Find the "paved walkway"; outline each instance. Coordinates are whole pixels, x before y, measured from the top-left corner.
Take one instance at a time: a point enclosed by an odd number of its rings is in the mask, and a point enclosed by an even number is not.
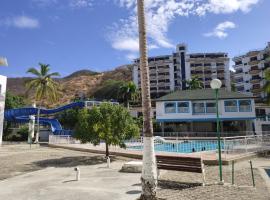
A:
[[[106,168],[105,165],[85,166],[80,167],[81,171],[81,181],[75,181],[75,173],[73,168],[48,168],[7,179],[0,182],[0,199],[16,200],[20,199],[21,200],[63,200],[61,199],[70,200],[87,200],[91,199],[96,200],[134,200],[139,196],[141,188],[140,187],[140,174],[127,174],[118,172],[120,163],[113,164],[111,169]]]
[[[61,149],[54,149],[43,147],[30,149],[27,146],[17,145],[15,146],[8,146],[0,147],[0,175],[2,172],[7,174],[6,178],[2,175],[3,181],[0,177],[0,200],[87,200],[133,200],[139,197],[141,189],[140,184],[140,174],[136,174],[120,173],[119,171],[125,161],[117,159],[111,163],[111,167],[109,170],[106,165],[102,160],[102,156],[89,153],[77,152]],[[75,174],[74,167],[79,166],[81,173],[81,181],[75,181]],[[13,167],[15,171],[10,171]]]

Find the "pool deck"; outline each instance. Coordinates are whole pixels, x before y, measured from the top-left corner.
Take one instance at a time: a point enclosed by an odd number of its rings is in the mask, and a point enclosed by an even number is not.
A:
[[[159,152],[161,151],[155,153],[158,155],[170,155],[180,157],[201,157],[206,165],[218,165],[218,154],[214,151],[207,151],[191,153],[185,153],[163,152]],[[60,148],[78,151],[95,153],[100,154],[105,154],[105,148],[100,146],[94,146],[90,144],[48,144],[49,147],[56,148]],[[128,150],[122,149],[118,147],[111,147],[110,150],[110,154],[113,155],[121,156],[126,157],[137,159],[142,159],[142,151],[132,150]],[[234,162],[250,159],[256,156],[256,154],[254,153],[243,153],[241,154],[223,154],[222,157],[222,161],[223,165],[229,165],[232,161],[236,161]]]

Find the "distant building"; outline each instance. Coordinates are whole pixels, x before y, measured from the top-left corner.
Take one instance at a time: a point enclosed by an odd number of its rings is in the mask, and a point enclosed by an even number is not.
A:
[[[263,87],[265,83],[265,70],[269,68],[270,66],[270,42],[269,42],[266,48],[261,50],[251,51],[243,55],[232,58],[235,64],[233,66],[235,70],[234,77],[235,84],[237,91],[242,92],[249,94],[251,94],[255,97],[257,97],[256,101],[262,102],[266,96],[265,92],[263,91]]]
[[[194,135],[206,133],[216,133],[216,108],[214,91],[211,89],[205,89],[203,90],[195,90],[177,91],[156,99],[156,121],[162,124],[163,132],[181,132],[188,135]],[[240,135],[252,134],[256,131],[254,126],[256,122],[255,105],[252,95],[249,95],[237,92],[228,91],[221,88],[219,96],[219,110],[221,125],[221,132],[226,133],[231,133],[235,135]]]
[[[210,88],[210,81],[215,78],[219,78],[222,82],[224,86],[221,86],[230,90],[230,82],[229,59],[227,53],[197,53],[187,54],[187,46],[184,44],[179,44],[176,48],[176,52],[170,55],[157,56],[148,58],[150,77],[150,90],[152,98],[157,98],[176,90],[186,90],[187,86],[186,81],[191,79],[192,77],[197,76],[201,80],[203,84],[203,88]],[[140,89],[140,69],[139,64],[141,60],[137,59],[134,61],[133,74],[133,80]]]

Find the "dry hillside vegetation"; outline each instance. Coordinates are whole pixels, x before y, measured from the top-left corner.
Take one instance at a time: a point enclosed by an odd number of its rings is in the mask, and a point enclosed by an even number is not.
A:
[[[61,85],[61,93],[60,98],[58,103],[53,105],[48,102],[44,102],[47,106],[51,107],[68,103],[76,97],[80,96],[93,97],[93,94],[100,88],[101,88],[104,83],[109,80],[124,81],[128,81],[132,80],[132,68],[129,64],[128,66],[122,66],[115,69],[111,71],[107,71],[102,73],[98,73],[92,72],[88,70],[84,70],[78,71],[64,78],[57,79]],[[7,90],[12,93],[18,95],[25,95],[26,89],[24,85],[25,80],[30,79],[25,77],[20,78],[9,78],[7,85]],[[32,101],[33,99],[33,93],[31,93],[28,98]]]

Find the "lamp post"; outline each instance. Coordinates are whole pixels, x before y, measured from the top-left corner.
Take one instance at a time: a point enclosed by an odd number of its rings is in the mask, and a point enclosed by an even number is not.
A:
[[[0,66],[8,66],[7,58],[3,57],[0,57]]]
[[[221,88],[222,84],[222,82],[218,79],[213,79],[210,84],[211,88],[215,91],[216,110],[216,117],[217,129],[218,145],[218,155],[219,171],[219,176],[221,184],[223,182],[222,173],[222,165],[221,150],[220,133],[220,121],[219,116],[218,103],[219,89]]]

